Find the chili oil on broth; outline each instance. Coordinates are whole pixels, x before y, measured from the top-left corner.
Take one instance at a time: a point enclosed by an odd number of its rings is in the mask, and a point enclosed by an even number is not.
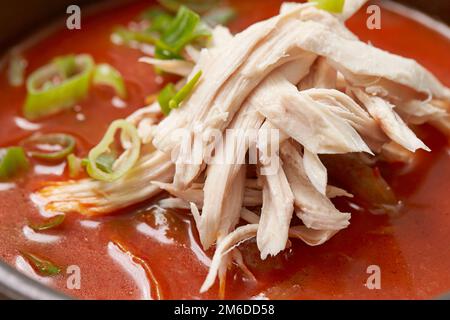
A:
[[[292,246],[277,256],[261,262],[255,243],[251,241],[241,246],[245,262],[257,279],[256,284],[236,269],[232,269],[227,277],[226,298],[268,297],[277,299],[360,298],[432,298],[450,289],[450,280],[443,278],[450,268],[449,242],[450,205],[447,195],[450,185],[448,141],[428,127],[421,129],[422,137],[433,150],[431,154],[420,152],[412,169],[399,166],[382,166],[382,170],[404,205],[397,216],[375,215],[343,201],[338,204],[352,212],[351,225],[322,246],[312,248],[293,240]],[[156,298],[157,285],[163,298],[217,298],[218,285],[203,295],[198,293],[208,269],[208,262],[212,252],[202,253],[193,222],[185,212],[169,211],[163,214],[149,203],[129,208],[110,216],[90,220],[78,214],[68,215],[61,229],[45,232],[60,238],[54,243],[41,243],[27,239],[23,231],[29,219],[39,219],[40,215],[28,197],[42,182],[68,179],[66,172],[61,175],[37,174],[33,168],[25,179],[14,189],[0,191],[0,254],[2,259],[14,266],[20,250],[38,254],[62,266],[78,265],[81,272],[81,289],[68,290],[66,273],[45,280],[47,284],[69,295],[81,298],[110,299]],[[142,53],[137,50],[111,44],[110,35],[115,25],[126,24],[152,3],[141,1],[134,4],[105,11],[94,16],[83,18],[83,29],[79,31],[59,30],[23,53],[28,62],[27,75],[56,56],[72,53],[89,53],[98,62],[106,62],[117,68],[123,75],[129,92],[126,108],[120,109],[112,107],[112,91],[108,88],[92,88],[88,98],[79,103],[84,120],[72,109],[38,122],[41,132],[61,132],[73,134],[77,139],[77,154],[84,155],[98,142],[112,120],[124,117],[143,105],[145,97],[158,91],[163,85],[150,66],[137,62]],[[381,31],[365,29],[365,14],[361,12],[349,21],[349,26],[357,35],[379,47],[417,60],[450,86],[450,61],[446,58],[450,49],[450,42],[441,35],[403,16],[383,10]],[[32,133],[18,127],[16,118],[20,117],[26,89],[9,87],[4,70],[0,79],[0,99],[9,103],[1,105],[0,128],[0,147],[14,145]],[[229,1],[238,11],[238,18],[229,26],[235,32],[254,22],[277,14],[281,1]],[[369,275],[366,271],[371,264],[381,267],[382,290],[368,290],[364,285]],[[42,163],[33,162],[34,168]]]

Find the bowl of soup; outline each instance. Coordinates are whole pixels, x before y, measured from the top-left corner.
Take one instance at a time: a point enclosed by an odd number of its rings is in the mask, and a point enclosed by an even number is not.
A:
[[[445,276],[450,268],[450,207],[447,196],[450,185],[450,59],[449,6],[441,1],[330,1],[287,3],[280,1],[160,1],[138,0],[99,3],[31,2],[25,18],[18,20],[15,5],[3,12],[0,40],[4,52],[0,70],[0,237],[0,289],[4,297],[35,299],[429,299],[444,297],[450,291],[450,282]]]

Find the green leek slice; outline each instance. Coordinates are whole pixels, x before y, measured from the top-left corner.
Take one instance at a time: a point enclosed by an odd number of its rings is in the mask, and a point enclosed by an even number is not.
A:
[[[160,106],[161,110],[166,116],[170,113],[171,109],[169,105],[170,101],[174,97],[176,93],[175,86],[171,83],[169,83],[161,90],[158,96],[157,100]]]
[[[178,108],[180,103],[189,96],[199,80],[202,74],[202,72],[200,69],[192,78],[192,79],[187,82],[175,95],[169,102],[169,107],[172,109]]]
[[[82,162],[83,161],[72,153],[67,156],[67,161],[69,172],[69,177],[73,179],[78,178],[81,173],[83,169]]]
[[[151,32],[163,33],[167,28],[170,24],[172,20],[174,17],[170,14],[169,14],[165,11],[158,8],[152,8],[148,10],[147,10],[141,14],[141,18],[150,22],[150,26],[147,30]]]
[[[37,134],[30,137],[22,142],[22,146],[23,146],[28,150],[28,154],[32,157],[38,159],[52,161],[56,161],[61,160],[67,157],[74,150],[76,145],[76,141],[74,137],[68,134],[56,133],[51,134]],[[55,150],[57,151],[49,152],[44,151],[46,149]],[[36,151],[38,150],[44,150],[42,151]]]
[[[120,178],[128,172],[134,165],[138,159],[140,152],[140,139],[136,128],[132,124],[125,120],[115,120],[111,124],[106,133],[98,145],[89,152],[87,166],[87,172],[92,178],[103,181],[114,181]],[[124,152],[114,163],[112,167],[112,172],[108,172],[99,167],[98,159],[103,155],[112,153],[110,146],[115,140],[115,135],[118,130],[122,130],[122,137],[127,137],[130,142],[130,147],[124,151]]]
[[[30,253],[26,252],[21,252],[21,255],[29,262],[32,267],[39,275],[48,277],[51,276],[55,276],[61,273],[62,269],[58,266],[53,263],[54,262],[49,261]]]
[[[90,85],[90,81],[94,66],[94,62],[91,56],[87,55],[79,55],[75,56],[69,55],[69,56],[57,58],[53,62],[42,67],[37,70],[30,75],[27,80],[27,97],[25,102],[23,111],[25,116],[28,120],[33,120],[53,114],[70,107],[87,95]]]
[[[41,231],[45,231],[51,229],[57,228],[59,226],[63,223],[65,219],[65,214],[61,214],[47,219],[43,222],[39,223],[30,223],[29,226],[32,229],[37,232]]]
[[[201,70],[195,74],[178,92],[175,90],[175,86],[171,83],[167,84],[160,92],[157,99],[161,109],[164,114],[168,115],[172,109],[178,108],[180,103],[190,95],[195,86],[198,82],[202,74]]]
[[[93,76],[93,84],[96,85],[100,84],[109,86],[113,88],[118,96],[123,99],[127,98],[127,93],[124,80],[120,72],[109,64],[104,63],[102,64],[98,64],[95,68]]]
[[[201,20],[199,15],[184,6],[180,6],[176,16],[165,30],[156,46],[155,57],[161,59],[180,59],[180,53],[186,45],[201,37],[210,37],[210,30]]]
[[[118,27],[114,30],[113,35],[118,37],[121,41],[127,44],[132,41],[133,41],[150,44],[155,44],[159,41],[158,40],[155,36],[150,33],[146,32],[141,32],[129,30],[123,27]]]
[[[15,176],[22,171],[28,169],[29,165],[24,149],[21,147],[11,147],[0,150],[0,180],[3,180],[11,178]]]
[[[308,0],[309,2],[316,3],[318,8],[328,11],[332,13],[342,13],[345,1],[345,0]]]

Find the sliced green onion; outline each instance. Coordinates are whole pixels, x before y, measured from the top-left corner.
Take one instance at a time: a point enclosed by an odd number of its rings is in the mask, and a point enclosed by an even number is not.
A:
[[[170,14],[169,14],[165,11],[158,8],[151,8],[141,14],[141,18],[150,22],[150,26],[147,31],[162,33],[165,31],[172,21],[174,17]]]
[[[46,230],[53,229],[59,226],[63,223],[65,219],[65,215],[64,214],[60,214],[45,220],[44,222],[40,223],[30,223],[29,226],[32,229],[37,232]]]
[[[114,163],[117,159],[117,156],[115,152],[108,152],[110,153],[105,153],[100,155],[97,159],[96,162],[97,166],[103,171],[107,173],[113,173],[113,167]]]
[[[73,179],[78,178],[81,173],[83,170],[83,161],[72,153],[67,156],[67,160],[69,172],[69,177]]]
[[[175,17],[159,9],[151,9],[145,12],[141,17],[146,20],[150,21],[150,26],[145,31],[133,31],[122,27],[116,28],[112,39],[118,38],[120,42],[129,43],[133,41],[155,45],[155,58],[160,59],[183,59],[181,52],[186,45],[192,42],[197,41],[202,38],[208,39],[211,35],[210,29],[207,24],[201,21],[200,16],[184,5],[177,4],[172,7],[178,10]]]
[[[103,171],[107,173],[112,173],[113,171],[113,167],[114,163],[117,159],[117,153],[114,151],[110,151],[110,152],[102,154],[96,159],[96,163],[98,168]],[[87,167],[89,162],[88,158],[86,158],[81,160],[81,166],[83,167]]]
[[[235,18],[236,16],[236,11],[229,7],[220,7],[222,8],[217,8],[212,10],[204,15],[203,17],[203,21],[207,23],[209,26],[214,27],[218,25],[225,25]]]
[[[22,147],[11,147],[0,150],[0,179],[2,180],[11,178],[15,176],[22,171],[28,169],[29,165],[26,155]]]
[[[136,128],[130,123],[125,120],[117,120],[112,122],[105,135],[97,146],[92,149],[89,153],[87,167],[87,171],[90,176],[95,179],[105,181],[114,181],[120,178],[128,172],[134,165],[138,159],[140,152],[140,139]],[[126,150],[122,156],[126,157],[120,161],[115,161],[112,172],[106,172],[100,168],[97,162],[100,157],[111,152],[110,145],[114,142],[116,133],[120,128],[122,131],[122,136],[126,136],[130,140],[131,144],[130,148]]]
[[[342,13],[345,1],[346,0],[308,0],[309,2],[316,3],[318,8],[334,13]]]
[[[171,110],[172,109],[178,108],[179,104],[186,98],[189,96],[202,75],[202,71],[200,70],[193,76],[191,80],[182,87],[169,102],[169,106]]]
[[[27,149],[30,156],[34,158],[51,161],[56,161],[61,160],[67,157],[75,149],[76,141],[74,137],[68,134],[56,133],[52,134],[38,134],[34,135],[27,139],[22,142],[22,146],[23,146]],[[35,151],[37,150],[43,150],[41,151]]]
[[[177,92],[174,85],[171,83],[167,84],[160,92],[158,96],[157,100],[163,113],[166,115],[168,115],[172,109],[178,108],[180,103],[189,96],[192,91],[202,75],[202,71],[199,71],[193,76],[191,80],[187,83]]]
[[[24,78],[25,70],[27,66],[28,65],[27,60],[24,59],[23,56],[17,53],[12,53],[11,56],[9,64],[8,73],[8,80],[10,85],[13,86],[17,87],[22,86],[24,82]]]
[[[105,64],[98,64],[95,68],[93,76],[93,84],[96,85],[100,84],[110,86],[112,87],[120,98],[124,99],[127,97],[127,93],[124,80],[122,76],[118,70],[108,64],[104,63]]]
[[[186,45],[200,37],[209,37],[210,35],[209,29],[201,22],[199,15],[184,6],[181,5],[176,16],[164,32],[161,37],[160,41],[156,44],[155,57],[161,59],[171,59],[179,57],[180,52]]]
[[[142,32],[132,31],[128,29],[121,27],[117,27],[119,28],[116,28],[113,34],[114,35],[120,38],[120,40],[126,43],[133,41],[151,44],[155,45],[158,41],[158,40],[155,36],[150,33],[146,32]]]
[[[35,255],[30,253],[25,252],[21,252],[21,254],[31,265],[36,272],[42,276],[55,276],[59,274],[62,270],[62,269],[50,261],[46,260]]]
[[[174,12],[177,12],[181,6],[184,6],[188,7],[193,10],[200,13],[203,13],[216,7],[219,1],[220,0],[158,0],[161,5],[167,9]]]
[[[176,94],[175,86],[171,83],[169,83],[162,89],[158,96],[157,100],[163,113],[167,116],[170,112],[171,110],[169,104],[171,100]]]
[[[65,56],[59,57],[54,58],[53,62],[55,65],[60,75],[62,75],[63,79],[65,79],[69,78],[75,74],[76,74],[77,70],[77,66],[76,57],[75,55],[69,55]]]
[[[70,107],[87,95],[90,85],[90,79],[94,66],[94,62],[91,56],[87,55],[78,55],[74,57],[76,65],[74,74],[72,56],[64,57],[55,60],[51,63],[44,66],[32,73],[27,80],[27,96],[24,107],[24,114],[27,119],[32,120],[53,114]]]

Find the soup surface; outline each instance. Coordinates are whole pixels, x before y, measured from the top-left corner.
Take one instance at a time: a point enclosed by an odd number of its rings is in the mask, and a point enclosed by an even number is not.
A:
[[[401,211],[394,215],[374,215],[348,200],[338,202],[339,207],[352,212],[351,225],[322,246],[311,247],[296,241],[278,256],[261,261],[254,241],[241,245],[245,263],[258,280],[250,279],[235,267],[228,275],[225,297],[230,299],[265,298],[279,299],[408,298],[432,298],[450,291],[450,254],[449,250],[450,238],[450,152],[447,139],[429,127],[420,127],[419,134],[432,149],[432,153],[419,152],[413,164],[407,166],[383,165],[381,171],[403,203]],[[69,214],[61,228],[36,235],[27,230],[28,221],[43,219],[29,195],[44,182],[68,179],[67,167],[33,160],[32,167],[27,176],[13,183],[0,182],[0,258],[10,264],[70,296],[95,299],[136,299],[160,297],[168,299],[213,299],[218,297],[218,284],[202,295],[198,291],[207,273],[212,252],[202,252],[192,219],[186,212],[164,211],[145,203],[109,216],[91,219],[75,214]],[[117,25],[125,25],[151,4],[148,0],[104,11],[82,19],[82,29],[73,31],[62,28],[29,48],[23,54],[28,62],[27,75],[56,56],[74,53],[90,53],[96,61],[109,63],[123,74],[129,94],[125,106],[117,107],[112,89],[105,87],[94,87],[89,96],[72,109],[35,123],[24,122],[21,112],[26,93],[24,87],[12,87],[8,83],[5,69],[0,76],[0,147],[14,145],[34,132],[65,132],[77,137],[77,154],[84,156],[101,138],[112,120],[125,117],[146,103],[144,98],[159,91],[169,79],[156,74],[151,66],[137,62],[142,55],[139,50],[113,44],[110,39],[111,30]],[[382,9],[382,30],[367,30],[364,9],[349,21],[348,25],[360,38],[386,50],[415,59],[431,71],[446,85],[450,86],[450,41],[440,34],[405,16]],[[277,0],[263,1],[229,1],[239,14],[229,26],[236,33],[252,23],[276,14],[281,2]],[[39,277],[20,256],[21,251],[33,252],[65,267],[78,266],[81,277],[79,289],[68,286],[72,268],[54,277]],[[365,284],[370,275],[370,266],[379,266],[381,274],[381,289],[370,290]]]

